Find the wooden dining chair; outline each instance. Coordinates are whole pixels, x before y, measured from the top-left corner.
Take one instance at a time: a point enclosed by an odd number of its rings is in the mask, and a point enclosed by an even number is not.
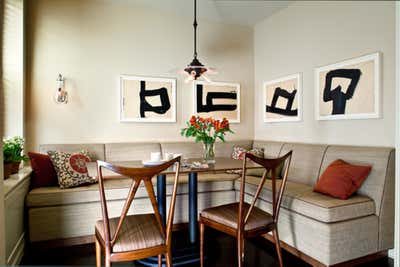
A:
[[[292,150],[282,157],[274,159],[266,159],[257,157],[249,153],[246,153],[243,162],[239,202],[213,207],[203,210],[200,214],[200,257],[201,267],[204,267],[204,234],[205,226],[213,228],[217,230],[236,237],[237,241],[237,258],[239,267],[243,266],[244,258],[244,239],[262,235],[272,232],[276,246],[277,253],[280,266],[283,266],[282,258],[277,227],[278,223],[278,219],[283,193],[285,188],[292,155]],[[248,159],[260,165],[265,168],[264,172],[250,205],[244,201],[246,177],[246,166]],[[272,174],[272,214],[266,212],[254,206],[262,190],[268,174],[271,170]],[[276,189],[276,169],[284,163],[285,169],[280,187],[278,191]]]
[[[95,228],[96,250],[96,267],[101,266],[101,253],[104,252],[105,258],[105,266],[109,267],[111,262],[130,261],[146,258],[152,256],[158,256],[158,266],[161,266],[162,255],[165,254],[167,266],[172,266],[171,259],[171,238],[176,197],[180,165],[180,156],[167,162],[157,166],[138,168],[130,168],[118,166],[102,161],[97,161],[97,166],[102,214],[102,220],[97,221]],[[114,179],[119,176],[107,177],[103,177],[102,172],[103,167],[121,176],[132,179],[132,183],[120,216],[115,218],[109,218],[108,214],[107,203],[104,188],[104,180],[109,179]],[[157,206],[157,201],[154,192],[152,181],[152,177],[173,166],[176,163],[176,167],[172,194],[166,227],[162,221],[160,213]],[[143,214],[127,215],[129,209],[135,196],[137,190],[142,181],[146,189],[154,211],[152,214]]]

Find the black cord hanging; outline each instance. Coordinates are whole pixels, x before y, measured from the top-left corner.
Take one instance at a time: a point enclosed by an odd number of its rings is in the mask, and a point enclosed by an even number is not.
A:
[[[197,25],[198,27],[197,18],[197,0],[194,0],[194,20],[193,24],[194,32],[194,50],[193,57],[194,57],[192,61],[184,70],[186,72],[190,75],[193,80],[196,80],[206,72],[207,72],[207,68],[197,59]]]

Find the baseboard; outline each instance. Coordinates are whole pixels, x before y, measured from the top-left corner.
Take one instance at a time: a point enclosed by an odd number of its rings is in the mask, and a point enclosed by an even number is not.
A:
[[[19,265],[21,261],[24,254],[25,244],[25,232],[23,232],[21,236],[15,245],[12,251],[7,260],[7,265],[10,266],[15,266]]]

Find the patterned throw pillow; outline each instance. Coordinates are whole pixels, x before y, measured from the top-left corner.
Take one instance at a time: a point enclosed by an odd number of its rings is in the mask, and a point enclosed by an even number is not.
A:
[[[90,177],[87,170],[86,163],[91,161],[88,151],[82,151],[78,153],[69,153],[57,151],[47,151],[48,154],[53,164],[56,171],[58,177],[58,181],[60,188],[64,189],[74,187],[85,184],[95,183],[96,182],[95,178]]]
[[[233,147],[232,158],[238,160],[243,160],[245,153],[248,152],[258,157],[264,157],[264,149],[262,148],[254,148],[248,151],[244,148],[239,146],[235,146]]]

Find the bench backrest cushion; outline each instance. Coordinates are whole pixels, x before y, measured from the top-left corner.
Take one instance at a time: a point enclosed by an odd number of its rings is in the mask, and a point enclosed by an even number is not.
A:
[[[267,158],[275,158],[279,156],[281,150],[284,143],[283,142],[265,141],[261,141],[257,140],[253,142],[253,148],[263,148],[264,150],[264,157]]]
[[[168,142],[164,143],[161,143],[161,149],[162,153],[171,153],[182,154],[183,159],[184,158],[201,158],[203,155],[203,148],[201,143],[189,142]]]
[[[203,158],[203,145],[201,142],[197,143],[193,142],[164,142],[166,143],[161,143],[161,147],[162,153],[177,153],[181,154],[185,158]],[[249,151],[252,147],[252,140],[241,140],[237,141],[229,141],[223,142],[217,141],[215,144],[215,157],[231,157],[233,150],[233,146],[239,146],[243,147]]]
[[[217,142],[215,145],[215,149],[216,157],[226,157],[230,158],[232,155],[234,145],[235,146],[237,146],[245,148],[247,150],[251,150],[253,141],[251,140],[237,140],[239,141],[235,141]]]
[[[46,154],[48,150],[49,151],[60,151],[64,152],[69,153],[79,152],[83,150],[87,150],[88,151],[90,156],[93,161],[100,160],[105,160],[105,148],[104,144],[41,144],[40,146],[39,144],[39,149],[40,153]]]
[[[161,148],[159,143],[152,143],[140,142],[134,143],[111,143],[105,144],[105,153],[106,161],[122,161],[145,160],[149,160],[151,152],[161,152]]]
[[[337,159],[341,159],[351,164],[362,165],[371,165],[372,169],[369,175],[358,190],[358,194],[367,196],[371,198],[375,201],[376,211],[376,215],[379,215],[379,212],[382,200],[383,193],[385,189],[385,183],[388,166],[389,158],[393,150],[392,148],[376,147],[345,146],[329,146],[325,154],[322,164],[320,174],[321,175],[331,162]]]
[[[288,180],[294,182],[302,183],[314,186],[319,176],[322,161],[327,145],[312,144],[294,143],[285,143],[281,149],[280,156],[283,156],[291,150],[293,151],[288,177]]]

